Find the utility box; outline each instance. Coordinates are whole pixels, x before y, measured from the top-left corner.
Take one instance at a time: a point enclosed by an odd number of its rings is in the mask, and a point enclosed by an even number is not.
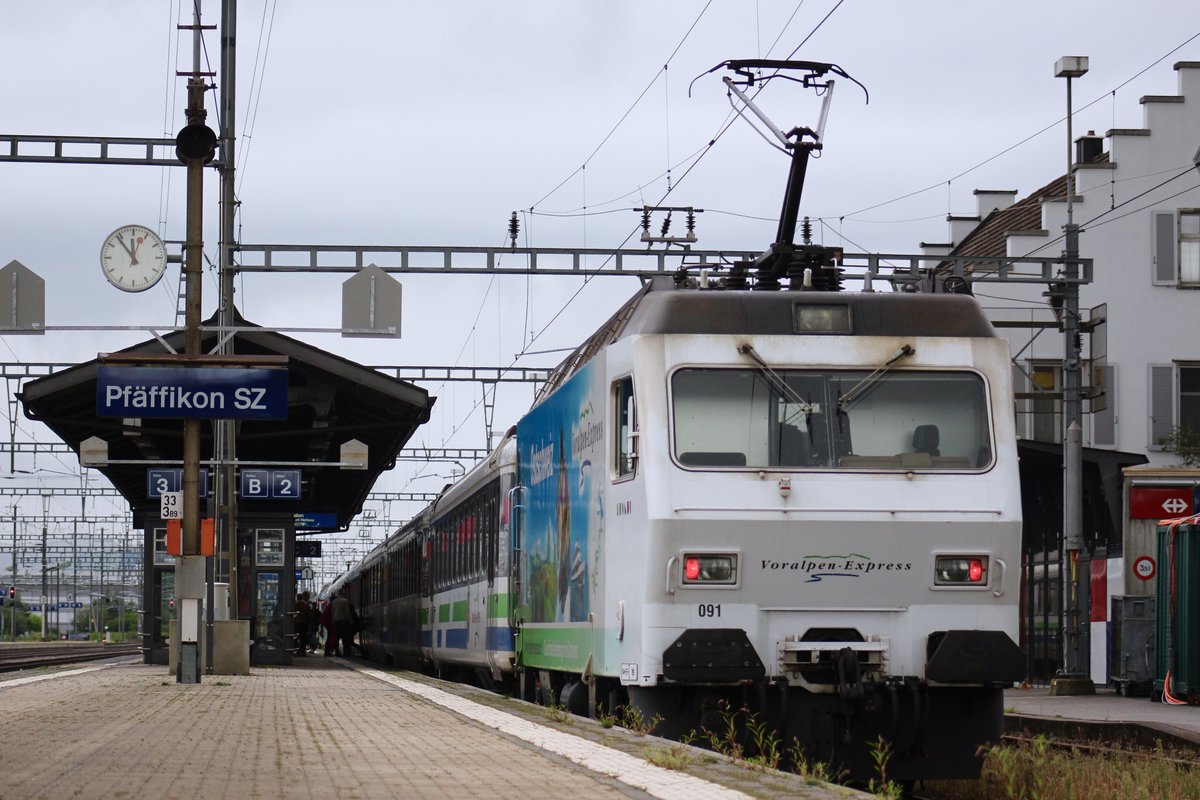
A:
[[[1117,692],[1130,696],[1149,696],[1154,683],[1156,658],[1155,646],[1156,610],[1156,598],[1152,596],[1116,596],[1111,599],[1111,636],[1110,667],[1111,681]]]
[[[1157,525],[1156,604],[1156,647],[1154,691],[1156,695],[1162,692],[1168,671],[1171,676],[1170,691],[1173,696],[1183,699],[1193,696],[1200,700],[1200,526],[1193,517],[1185,524]]]

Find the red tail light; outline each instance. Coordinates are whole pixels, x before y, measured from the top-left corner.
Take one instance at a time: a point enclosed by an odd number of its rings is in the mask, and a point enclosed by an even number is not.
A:
[[[935,559],[934,584],[938,586],[986,586],[988,579],[988,557],[976,555],[938,555]]]
[[[983,562],[979,559],[971,559],[969,565],[969,582],[976,583],[981,580],[983,573]]]

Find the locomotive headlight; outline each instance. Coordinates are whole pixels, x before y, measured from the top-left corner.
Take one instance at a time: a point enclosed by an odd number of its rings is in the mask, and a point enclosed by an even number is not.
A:
[[[685,554],[683,560],[683,584],[735,584],[737,580],[737,556],[732,554]]]
[[[935,563],[935,585],[944,586],[960,586],[983,585],[987,584],[988,570],[988,558],[984,556],[945,556],[936,556]]]

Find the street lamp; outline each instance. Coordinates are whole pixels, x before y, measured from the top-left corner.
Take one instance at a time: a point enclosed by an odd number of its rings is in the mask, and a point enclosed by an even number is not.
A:
[[[1063,676],[1052,683],[1052,694],[1094,694],[1092,682],[1082,673],[1081,620],[1078,592],[1078,557],[1083,545],[1082,528],[1081,361],[1079,333],[1079,255],[1078,228],[1073,219],[1074,182],[1072,80],[1087,73],[1089,65],[1087,56],[1064,56],[1055,63],[1055,76],[1067,79],[1067,154],[1065,248],[1063,254],[1063,300],[1061,321],[1064,343],[1062,402],[1064,485],[1062,561],[1060,565],[1062,586],[1063,634]]]

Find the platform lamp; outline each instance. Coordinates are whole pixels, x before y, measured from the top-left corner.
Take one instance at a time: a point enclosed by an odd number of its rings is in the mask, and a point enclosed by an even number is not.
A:
[[[1063,636],[1063,677],[1052,683],[1052,694],[1094,694],[1092,682],[1080,669],[1083,656],[1077,574],[1078,556],[1083,547],[1082,529],[1081,358],[1079,337],[1079,258],[1078,229],[1073,220],[1074,182],[1072,80],[1088,73],[1089,61],[1087,56],[1065,56],[1055,62],[1055,76],[1067,80],[1067,151],[1065,247],[1063,253],[1063,299],[1061,323],[1064,340],[1062,403],[1064,478],[1063,513],[1063,562],[1060,566],[1062,584]]]

